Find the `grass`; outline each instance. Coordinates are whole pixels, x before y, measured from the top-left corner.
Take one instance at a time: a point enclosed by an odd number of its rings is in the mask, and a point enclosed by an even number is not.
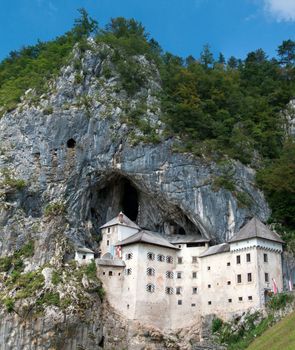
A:
[[[248,350],[294,350],[295,348],[295,311],[292,314],[283,319],[278,323],[269,329],[253,342],[248,348]]]

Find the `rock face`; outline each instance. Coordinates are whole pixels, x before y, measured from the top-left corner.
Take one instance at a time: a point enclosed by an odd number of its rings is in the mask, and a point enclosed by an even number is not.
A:
[[[157,94],[160,90],[160,78],[155,66],[143,57],[135,57],[146,77],[146,84],[131,98],[122,88],[120,76],[111,60],[112,50],[104,46],[96,46],[91,40],[92,49],[82,54],[76,47],[71,63],[63,69],[60,76],[50,84],[50,91],[36,102],[34,91],[28,91],[17,109],[0,119],[0,167],[2,174],[0,193],[0,229],[1,233],[0,252],[2,256],[11,253],[30,238],[36,242],[37,249],[28,269],[33,269],[51,260],[59,249],[60,237],[66,237],[72,244],[86,246],[96,249],[99,238],[99,226],[116,215],[121,210],[142,227],[161,232],[177,231],[181,233],[192,232],[219,242],[225,241],[251,217],[255,215],[264,221],[270,214],[262,193],[255,187],[253,170],[237,162],[227,163],[226,168],[237,191],[232,192],[215,186],[216,179],[224,175],[224,167],[203,158],[197,158],[187,154],[173,152],[174,139],[164,139]],[[54,208],[65,212],[63,223],[48,219],[48,213],[54,213]],[[140,116],[141,128],[134,125],[132,117],[143,103],[147,108]],[[160,142],[151,143],[142,129],[142,122],[156,135]],[[247,206],[239,202],[236,193],[246,193],[249,200]],[[67,259],[73,256],[73,250],[69,249],[63,258]],[[9,330],[9,322],[18,322],[7,319],[5,328]],[[107,68],[112,71],[111,78],[105,73]],[[77,60],[82,63],[78,69],[74,67]],[[19,179],[26,181],[19,187]],[[16,348],[22,349],[19,342]]]

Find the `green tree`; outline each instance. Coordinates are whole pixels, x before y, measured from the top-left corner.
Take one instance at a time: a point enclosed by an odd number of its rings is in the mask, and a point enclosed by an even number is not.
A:
[[[282,42],[282,43],[278,48],[278,54],[280,57],[280,63],[284,65],[291,66],[295,64],[295,41],[294,41],[290,39]]]
[[[90,36],[91,34],[95,34],[97,32],[98,28],[98,22],[90,17],[86,10],[82,8],[77,11],[80,13],[80,17],[76,19],[74,23],[74,27],[72,31],[75,38],[75,40],[79,40],[82,38],[86,38]]]
[[[214,62],[214,60],[212,52],[211,53],[209,44],[205,44],[203,47],[203,51],[201,53],[200,57],[200,61],[204,66],[206,69],[212,66]]]

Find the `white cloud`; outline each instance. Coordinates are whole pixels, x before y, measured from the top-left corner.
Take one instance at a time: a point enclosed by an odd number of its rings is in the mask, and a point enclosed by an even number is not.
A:
[[[279,22],[283,21],[287,22],[291,22],[295,21],[295,0],[264,0],[265,11],[269,14]]]

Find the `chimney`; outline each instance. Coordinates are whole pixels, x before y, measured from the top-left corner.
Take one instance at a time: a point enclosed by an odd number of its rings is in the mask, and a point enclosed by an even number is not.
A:
[[[118,216],[119,221],[122,225],[123,223],[123,214],[121,211]]]

